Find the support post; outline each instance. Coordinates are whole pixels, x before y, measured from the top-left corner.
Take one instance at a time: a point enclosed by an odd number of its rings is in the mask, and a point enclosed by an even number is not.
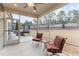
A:
[[[37,33],[39,30],[39,18],[37,16]]]
[[[20,14],[19,16],[19,21],[18,19],[19,25],[18,23],[19,27],[18,33],[19,35],[18,36],[19,44],[20,42]]]
[[[50,27],[50,21],[49,23],[49,40],[51,40],[50,33],[50,29],[51,25]]]

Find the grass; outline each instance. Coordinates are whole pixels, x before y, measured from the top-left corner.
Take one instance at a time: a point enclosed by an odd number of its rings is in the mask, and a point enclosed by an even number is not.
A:
[[[66,43],[70,43],[71,44],[76,45],[76,46],[68,45],[70,44],[65,44],[65,45],[63,50],[69,54],[72,55],[79,55],[79,47],[75,47],[78,46],[79,46],[79,29],[54,29],[50,30],[50,40],[49,37],[49,30],[45,30],[47,29],[43,30],[40,30],[38,31],[43,33],[43,40],[49,41],[54,40],[54,39],[56,35],[64,37],[67,37]],[[36,30],[32,30],[31,29],[30,34],[35,37],[37,31]]]

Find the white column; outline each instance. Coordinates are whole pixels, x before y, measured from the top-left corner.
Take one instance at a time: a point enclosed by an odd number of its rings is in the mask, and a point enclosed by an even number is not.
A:
[[[39,32],[39,18],[37,18],[37,32]]]
[[[50,32],[51,28],[50,29],[51,25],[50,27],[50,21],[49,24],[49,40],[51,40]]]
[[[4,20],[3,25],[4,23],[4,29],[3,27],[4,31],[4,45],[7,45],[8,37],[8,24],[7,19],[4,18]],[[5,15],[4,14],[4,16],[5,16]]]
[[[19,24],[19,28],[18,33],[19,33],[18,38],[19,44],[20,42],[20,18],[21,16],[19,14],[19,21],[18,19]]]
[[[3,46],[3,18],[0,17],[0,50]],[[2,13],[2,15],[3,15],[3,14]],[[0,16],[1,16],[1,15],[0,14]]]

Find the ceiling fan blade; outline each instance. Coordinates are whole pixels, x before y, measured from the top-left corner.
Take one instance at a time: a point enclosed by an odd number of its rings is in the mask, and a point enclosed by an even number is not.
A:
[[[28,7],[27,3],[24,7],[24,8]]]
[[[35,6],[32,7],[34,8],[32,9],[37,10]]]

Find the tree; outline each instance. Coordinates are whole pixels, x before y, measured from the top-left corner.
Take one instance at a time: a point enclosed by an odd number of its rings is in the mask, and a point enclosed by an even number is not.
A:
[[[28,25],[29,30],[32,25],[32,22],[30,21],[29,20]]]
[[[34,25],[38,30],[38,25],[39,27],[38,23],[38,20],[37,19],[33,19]]]
[[[73,17],[72,22],[75,23],[77,23],[79,19],[79,11],[78,10],[74,10],[72,11]]]
[[[16,30],[19,30],[19,22],[17,20],[16,25]]]
[[[27,26],[29,30],[31,28],[29,27],[33,24],[32,23],[31,21],[27,21],[22,25],[24,30],[25,29],[26,29]]]
[[[48,25],[48,29],[49,27],[49,25],[56,24],[57,22],[56,18],[56,14],[57,13],[53,12],[51,13],[46,16],[44,16],[44,21],[43,22]]]
[[[29,25],[32,26],[32,21],[29,21]]]
[[[65,15],[65,11],[61,10],[58,15],[59,19],[59,23],[63,24],[62,25],[62,28],[65,28],[65,24],[67,23]]]
[[[72,23],[72,19],[73,15],[72,17],[72,11],[70,10],[67,15],[68,16],[68,20],[67,18],[68,22]]]
[[[20,22],[18,20],[16,23],[16,35],[18,36],[19,35],[18,30],[20,30]]]
[[[23,29],[25,29],[25,23],[22,24]]]
[[[33,18],[34,24],[38,25],[36,24],[38,24],[38,20],[34,19]]]
[[[43,24],[42,20],[40,18],[39,20],[39,24]]]
[[[57,23],[56,18],[56,13],[54,11],[52,14],[52,19],[51,24],[56,24]]]
[[[56,19],[53,19],[52,24],[57,24],[57,23]]]
[[[28,22],[27,19],[23,25],[22,24],[24,30],[25,28],[26,30],[27,25],[28,27]]]
[[[48,27],[49,29],[49,20],[46,15],[45,17],[44,15],[44,21],[46,25],[47,23]]]

